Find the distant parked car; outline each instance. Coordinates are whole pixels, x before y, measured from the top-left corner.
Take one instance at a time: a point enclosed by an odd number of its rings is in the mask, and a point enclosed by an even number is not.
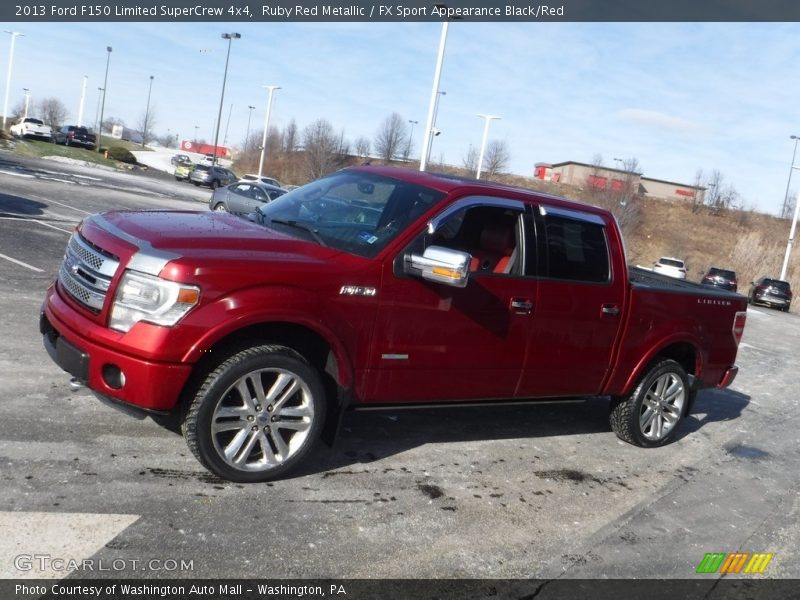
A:
[[[246,174],[242,176],[242,181],[259,181],[262,183],[281,188],[283,187],[280,182],[276,179],[271,177],[265,176],[259,176],[256,174]]]
[[[217,166],[205,164],[195,164],[189,176],[190,181],[197,186],[206,185],[214,189],[235,182],[239,179],[237,175],[228,169]]]
[[[94,133],[90,133],[86,127],[73,125],[67,125],[58,130],[53,136],[53,142],[57,144],[63,144],[69,146],[79,146],[90,149],[96,149],[96,137]]]
[[[10,133],[15,137],[30,138],[38,138],[50,141],[52,137],[52,131],[50,127],[45,125],[43,121],[37,118],[29,117],[25,117],[20,120],[9,128]]]
[[[747,301],[751,304],[764,304],[788,312],[790,308],[792,297],[792,293],[790,283],[782,280],[766,277],[762,277],[751,283]]]
[[[276,199],[286,193],[282,188],[253,181],[241,181],[215,190],[209,204],[210,209],[217,211],[225,211],[240,214],[246,214],[253,213],[257,207]]]
[[[182,163],[177,165],[174,170],[174,175],[177,181],[189,181],[190,174],[194,167],[194,164],[190,161],[187,163]]]
[[[172,165],[176,166],[181,165],[194,165],[191,159],[188,155],[184,154],[177,154],[172,157],[170,161]]]
[[[668,276],[681,279],[686,279],[686,265],[683,260],[672,257],[662,257],[654,263],[653,271]]]
[[[709,269],[703,277],[701,283],[705,285],[710,285],[730,291],[737,292],[738,286],[735,271],[714,267],[710,267]]]

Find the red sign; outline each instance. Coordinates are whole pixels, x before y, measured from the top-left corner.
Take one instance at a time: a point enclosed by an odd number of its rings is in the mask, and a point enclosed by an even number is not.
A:
[[[215,155],[219,158],[230,158],[230,151],[227,147],[217,146],[215,151],[215,145],[198,143],[187,140],[181,141],[181,150],[202,154],[208,154]]]

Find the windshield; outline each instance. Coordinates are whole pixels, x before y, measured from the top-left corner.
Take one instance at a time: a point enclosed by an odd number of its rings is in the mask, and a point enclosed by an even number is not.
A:
[[[444,193],[402,181],[369,173],[343,170],[287,193],[276,200],[260,207],[257,212],[257,220],[266,226],[277,229],[287,234],[312,240],[327,246],[366,257],[373,257],[407,226],[444,197]]]

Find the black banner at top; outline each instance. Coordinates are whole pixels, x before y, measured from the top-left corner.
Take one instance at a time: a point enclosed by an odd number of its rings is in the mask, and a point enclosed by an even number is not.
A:
[[[92,4],[76,0],[6,0],[0,4],[0,20],[8,22],[150,22],[370,22],[433,22],[456,21],[491,22],[517,21],[536,22],[560,21],[633,22],[641,21],[664,22],[696,21],[733,22],[800,21],[800,3],[795,0],[695,0],[553,0],[549,2],[514,0],[489,1],[475,0],[449,0],[445,2],[417,0],[92,0]]]

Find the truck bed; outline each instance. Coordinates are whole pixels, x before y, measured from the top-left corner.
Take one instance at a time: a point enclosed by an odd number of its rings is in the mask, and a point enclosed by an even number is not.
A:
[[[681,293],[700,294],[711,296],[729,297],[731,296],[738,297],[739,294],[712,286],[675,278],[665,275],[659,274],[644,268],[629,265],[629,280],[632,287],[674,293]]]

